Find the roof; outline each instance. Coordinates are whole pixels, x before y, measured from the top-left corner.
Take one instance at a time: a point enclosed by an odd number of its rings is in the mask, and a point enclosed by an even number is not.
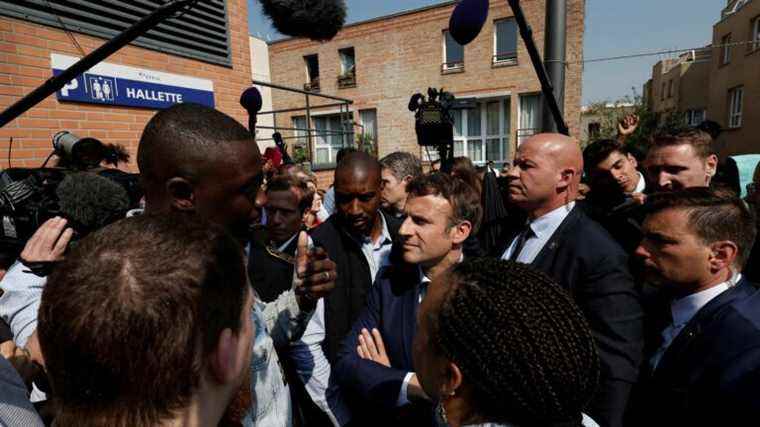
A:
[[[458,0],[449,0],[441,3],[403,11],[355,22],[344,25],[341,31],[345,29],[371,23],[391,19],[423,12],[440,8],[448,7],[458,3]],[[267,43],[271,45],[300,38],[301,37],[287,37],[280,39],[271,41]]]

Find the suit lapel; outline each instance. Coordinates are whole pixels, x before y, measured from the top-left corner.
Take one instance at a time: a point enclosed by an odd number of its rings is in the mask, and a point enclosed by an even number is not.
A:
[[[416,329],[417,297],[418,289],[419,285],[415,283],[414,286],[407,286],[403,292],[401,304],[401,331],[402,353],[408,366],[412,366],[412,345]],[[403,280],[409,283],[409,279],[418,277],[409,272],[403,276],[397,273],[394,276],[393,280]],[[413,272],[416,274],[416,270]]]
[[[692,345],[701,335],[722,309],[752,291],[752,287],[746,280],[742,279],[738,284],[722,293],[713,299],[701,309],[697,313],[687,324],[673,341],[664,354],[654,373],[656,375],[660,372],[670,372],[683,361],[682,355],[689,350]]]
[[[530,265],[534,267],[538,267],[546,264],[547,263],[551,264],[551,260],[554,258],[554,254],[559,247],[561,243],[565,238],[564,236],[579,219],[580,219],[581,213],[577,203],[568,214],[543,247]]]

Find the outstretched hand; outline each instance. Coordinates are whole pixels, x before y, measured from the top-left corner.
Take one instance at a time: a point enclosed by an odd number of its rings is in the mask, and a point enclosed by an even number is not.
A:
[[[371,360],[386,367],[390,367],[390,362],[385,349],[382,337],[379,331],[373,328],[371,333],[366,329],[363,328],[359,336],[359,344],[357,347],[357,352],[360,358],[367,360]]]

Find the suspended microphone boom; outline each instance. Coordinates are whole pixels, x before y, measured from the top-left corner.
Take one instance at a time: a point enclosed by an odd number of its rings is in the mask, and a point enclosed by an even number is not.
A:
[[[305,37],[317,41],[324,41],[331,40],[343,26],[346,16],[346,6],[344,0],[260,0],[264,14],[271,18],[273,25],[280,33],[295,37]]]

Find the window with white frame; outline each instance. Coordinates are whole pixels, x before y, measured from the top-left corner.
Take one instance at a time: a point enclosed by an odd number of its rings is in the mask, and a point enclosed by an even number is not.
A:
[[[721,39],[722,50],[721,65],[725,65],[731,62],[731,34],[728,34]]]
[[[498,165],[508,160],[511,125],[510,121],[511,105],[509,96],[475,103],[473,108],[452,110],[452,115],[454,119],[454,156],[468,156],[476,165],[483,165],[488,161],[493,161]]]
[[[444,61],[443,66],[443,70],[449,70],[462,69],[464,66],[464,47],[457,42],[451,35],[449,31],[445,29],[443,40],[443,55]]]
[[[519,104],[518,117],[519,127],[517,130],[517,140],[518,146],[524,141],[531,136],[540,133],[542,109],[541,94],[524,94],[519,97],[520,101]]]
[[[752,22],[751,26],[752,30],[751,31],[752,37],[751,42],[752,40],[751,49],[754,50],[760,49],[760,16],[756,16]]]
[[[360,139],[356,144],[362,144],[364,149],[371,148],[372,152],[376,153],[378,148],[377,137],[377,113],[375,109],[359,110],[360,125],[356,132]]]
[[[494,41],[493,64],[514,64],[517,60],[517,26],[514,18],[510,18],[497,21],[494,24]]]
[[[335,163],[337,153],[341,148],[353,145],[354,138],[353,133],[353,128],[351,124],[352,118],[352,114],[346,115],[339,114],[311,116],[313,150],[312,153],[312,163],[318,165],[330,164]],[[308,129],[305,116],[293,117],[293,127],[300,130],[294,131],[296,137],[299,144],[307,145],[307,131]],[[347,120],[342,120],[347,117]]]
[[[738,128],[742,126],[743,95],[743,85],[729,90],[728,96],[729,102],[729,120],[728,118],[729,128]]]
[[[689,126],[696,126],[702,123],[705,119],[706,114],[705,109],[690,109],[685,112],[686,124]]]

